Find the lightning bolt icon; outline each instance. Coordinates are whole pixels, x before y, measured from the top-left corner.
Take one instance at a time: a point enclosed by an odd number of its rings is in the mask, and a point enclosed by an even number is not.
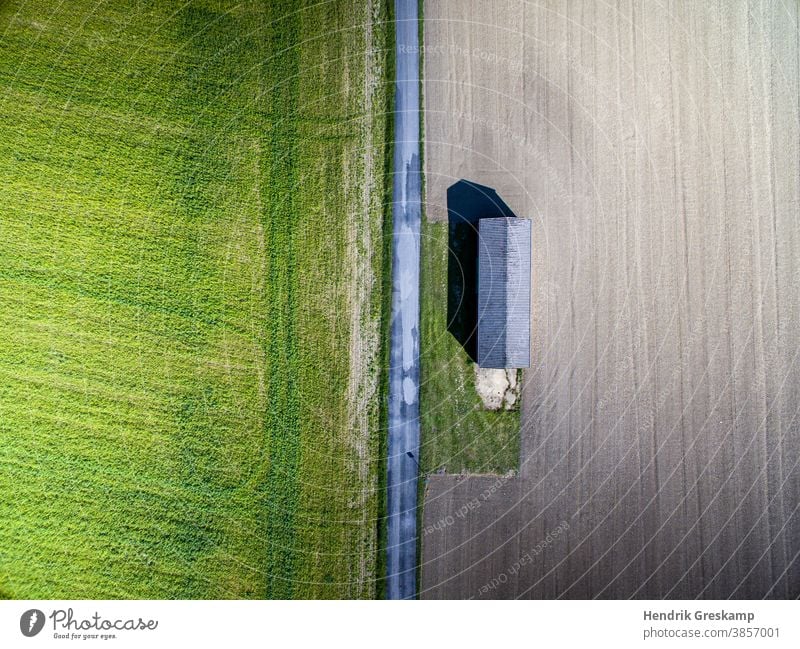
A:
[[[32,612],[29,620],[29,631],[31,631],[36,623],[38,618],[37,612],[33,611],[35,612]]]

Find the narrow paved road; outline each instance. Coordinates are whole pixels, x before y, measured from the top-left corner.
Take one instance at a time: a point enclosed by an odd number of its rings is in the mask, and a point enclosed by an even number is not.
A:
[[[419,149],[419,61],[417,0],[395,0],[396,60],[396,84],[393,186],[393,245],[391,341],[389,387],[388,499],[387,596],[391,599],[408,599],[416,596],[416,524],[419,430],[419,298],[421,187]]]

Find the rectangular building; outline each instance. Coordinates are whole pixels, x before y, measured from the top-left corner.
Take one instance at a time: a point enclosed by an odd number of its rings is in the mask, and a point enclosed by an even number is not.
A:
[[[479,221],[478,264],[478,326],[477,365],[487,368],[525,368],[530,366],[530,311],[531,289],[531,222],[527,218],[485,218]]]

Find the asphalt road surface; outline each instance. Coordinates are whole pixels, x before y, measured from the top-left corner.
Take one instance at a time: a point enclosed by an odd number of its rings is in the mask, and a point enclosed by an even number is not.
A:
[[[393,186],[392,309],[389,381],[388,504],[387,595],[390,599],[408,599],[416,597],[417,543],[416,531],[419,430],[419,281],[420,259],[421,192],[419,125],[419,76],[418,9],[416,0],[395,0],[396,65],[396,85]]]
[[[421,597],[588,598],[797,598],[800,594],[800,54],[797,2],[610,2],[427,0],[425,4],[425,181],[427,218],[446,218],[446,188],[462,178],[492,187],[517,215],[533,219],[532,368],[523,375],[521,471],[513,480],[432,476],[425,500]]]

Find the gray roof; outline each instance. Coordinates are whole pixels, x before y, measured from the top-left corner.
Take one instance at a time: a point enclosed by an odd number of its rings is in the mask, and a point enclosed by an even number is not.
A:
[[[489,368],[517,368],[530,366],[530,310],[531,288],[531,222],[527,219],[513,217],[483,219],[479,221],[478,339],[476,360],[479,366]]]

